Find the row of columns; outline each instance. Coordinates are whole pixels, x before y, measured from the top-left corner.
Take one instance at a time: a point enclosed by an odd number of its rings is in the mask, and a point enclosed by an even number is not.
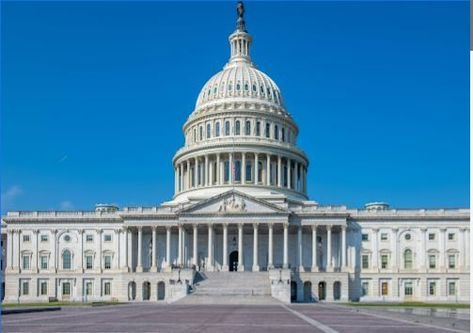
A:
[[[214,224],[208,224],[208,263],[207,270],[212,271],[215,269],[214,264]],[[228,224],[222,224],[223,231],[222,266],[222,270],[226,271],[229,270],[228,261]],[[237,224],[238,232],[238,271],[244,271],[243,224]],[[259,223],[253,224],[253,271],[260,271],[258,260],[258,245]],[[317,226],[311,226],[312,234],[312,262],[311,271],[316,272],[319,270],[317,263]],[[327,271],[333,271],[332,254],[332,226],[325,226],[327,233]],[[183,266],[184,232],[183,225],[178,225],[178,247],[177,266]],[[273,260],[273,224],[268,224],[268,261],[267,266],[269,270],[274,267]],[[288,268],[288,233],[289,223],[283,223],[283,268]],[[199,261],[198,254],[198,225],[193,223],[193,245],[192,264],[197,266]],[[138,259],[137,272],[143,272],[142,242],[143,234],[143,227],[138,227],[138,248],[137,257]],[[302,256],[302,226],[298,226],[297,234],[298,266],[298,271],[304,271]],[[155,225],[152,229],[152,260],[151,271],[157,271],[156,238],[157,227]],[[346,267],[346,225],[341,226],[342,242],[342,249],[341,264],[342,268]],[[170,256],[171,242],[171,225],[166,228],[166,265],[169,267],[171,260]]]
[[[193,157],[179,163],[175,167],[175,193],[182,192],[194,188],[216,185],[231,184],[253,184],[257,185],[261,183],[266,186],[270,186],[283,187],[306,193],[307,172],[306,163],[297,160],[284,157],[280,155],[262,154],[264,156],[260,161],[258,153],[248,153],[244,152],[232,153],[226,153],[229,164],[228,177],[228,182],[225,181],[224,171],[224,160],[219,152],[213,159],[208,153],[202,157]],[[236,154],[240,155],[240,171],[241,179],[236,182],[234,165],[236,161],[235,156]],[[252,174],[247,176],[246,170],[247,154],[253,155],[252,166]],[[277,170],[273,177],[271,173],[271,163]],[[284,176],[282,170],[287,167],[287,172]],[[283,175],[287,180],[286,184],[283,184]],[[259,169],[259,162],[262,162],[262,170]],[[276,156],[276,161],[272,161],[272,156]],[[261,180],[258,178],[261,171]]]

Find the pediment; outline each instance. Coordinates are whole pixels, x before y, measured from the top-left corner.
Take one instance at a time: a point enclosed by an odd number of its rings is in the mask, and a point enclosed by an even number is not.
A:
[[[201,201],[195,204],[185,208],[179,212],[179,215],[227,215],[260,214],[289,214],[287,210],[267,201],[253,197],[241,192],[235,190],[231,190],[215,196]]]

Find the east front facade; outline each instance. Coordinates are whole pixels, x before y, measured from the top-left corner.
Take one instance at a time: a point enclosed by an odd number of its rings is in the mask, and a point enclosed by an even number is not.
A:
[[[273,80],[254,65],[250,56],[252,38],[246,29],[243,4],[238,3],[236,30],[229,36],[230,57],[223,69],[208,80],[198,96],[195,108],[183,126],[185,144],[174,156],[174,198],[156,207],[119,207],[102,203],[90,211],[25,211],[9,212],[2,219],[6,226],[5,302],[30,302],[56,300],[84,302],[97,301],[142,301],[200,303],[229,299],[251,302],[381,301],[469,302],[469,209],[394,209],[384,202],[369,203],[362,209],[350,209],[344,206],[322,206],[307,197],[307,182],[309,159],[297,145],[298,127],[285,106],[281,91]]]

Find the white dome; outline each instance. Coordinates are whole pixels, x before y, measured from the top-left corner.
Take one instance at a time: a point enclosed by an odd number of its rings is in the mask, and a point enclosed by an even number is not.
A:
[[[248,62],[236,62],[227,64],[224,69],[209,79],[200,92],[195,107],[196,110],[209,104],[216,102],[224,102],[226,100],[244,97],[245,100],[254,99],[260,102],[262,101],[283,107],[283,102],[280,90],[274,81],[267,75]]]

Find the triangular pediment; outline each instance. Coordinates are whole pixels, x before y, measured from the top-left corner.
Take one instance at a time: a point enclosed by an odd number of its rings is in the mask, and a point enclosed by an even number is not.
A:
[[[182,215],[213,215],[217,214],[226,215],[251,214],[286,214],[290,213],[286,209],[264,200],[256,198],[244,193],[234,190],[230,190],[199,202],[183,209],[177,214]]]

